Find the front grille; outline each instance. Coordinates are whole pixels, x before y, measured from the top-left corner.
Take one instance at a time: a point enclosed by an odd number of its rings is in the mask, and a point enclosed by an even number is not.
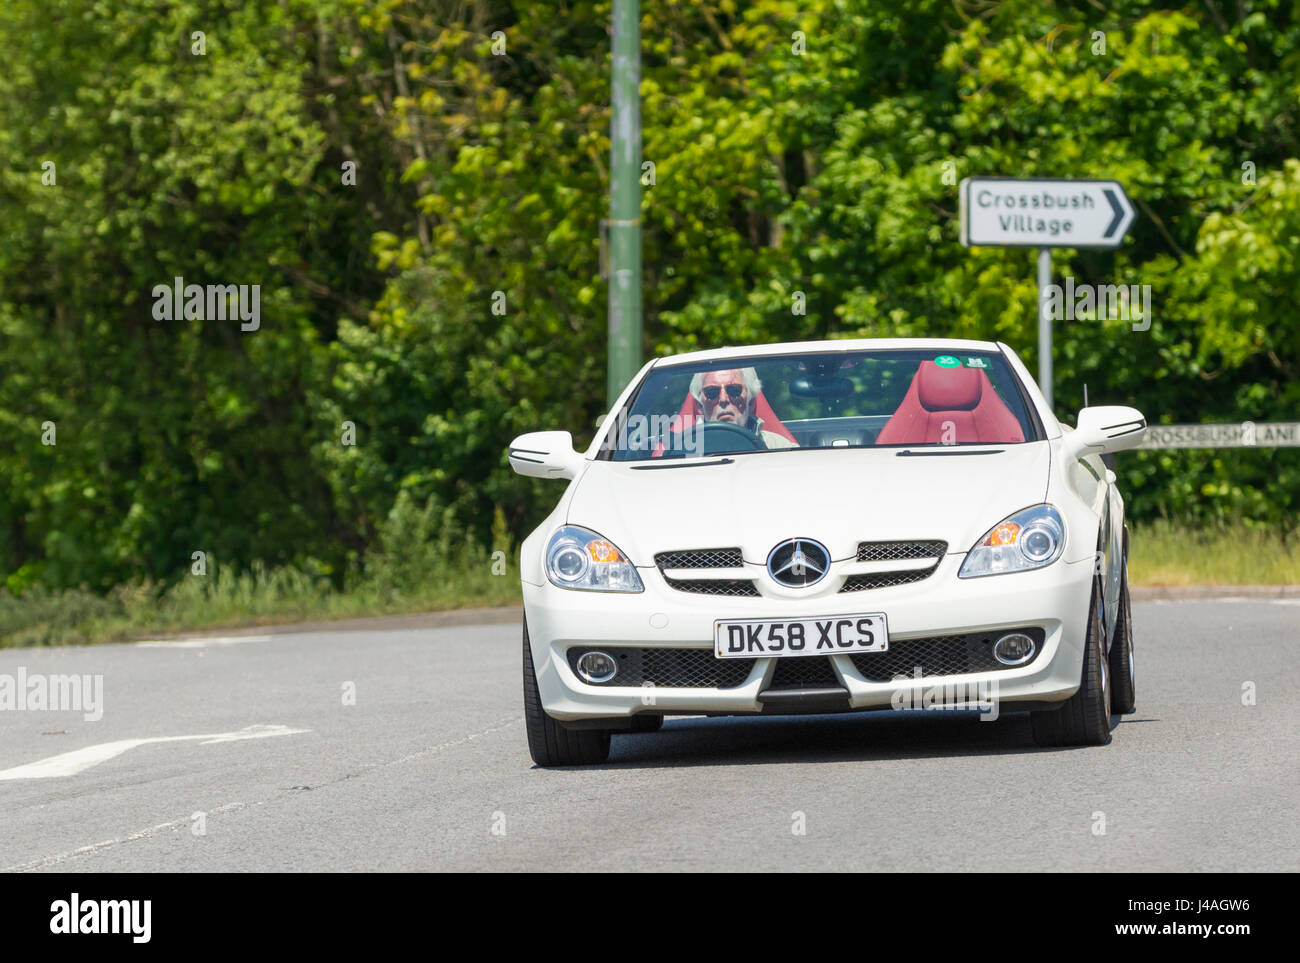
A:
[[[992,654],[993,643],[999,638],[1011,632],[1022,632],[1034,639],[1036,647],[1034,658],[1024,664],[1029,665],[1041,656],[1045,635],[1042,628],[1003,629],[992,632],[903,640],[890,640],[888,651],[881,653],[862,653],[850,656],[854,666],[868,681],[889,682],[899,675],[913,679],[916,667],[920,667],[922,676],[942,676],[978,672],[996,671],[1022,667],[1002,665]]]
[[[901,572],[879,573],[849,576],[839,591],[842,593],[894,586],[923,580],[933,573],[934,568],[929,569]]]
[[[856,559],[860,562],[893,561],[933,558],[934,563],[930,568],[852,575],[847,577],[839,592],[844,593],[895,586],[921,581],[933,574],[946,551],[947,543],[939,540],[924,541],[859,542]]]
[[[713,688],[735,688],[745,683],[756,659],[716,659],[711,649],[694,649],[646,647],[598,647],[616,660],[618,671],[612,679],[600,686],[641,686],[647,683],[666,688],[698,687]],[[569,649],[567,654],[571,668],[577,673],[577,660],[583,653],[597,647],[585,646]]]
[[[857,553],[857,562],[908,560],[922,558],[938,558],[946,553],[947,543],[943,541],[895,541],[891,542],[859,542]]]
[[[759,593],[753,582],[746,580],[679,580],[664,578],[668,585],[676,590],[700,594],[740,597],[758,597]]]
[[[698,569],[737,568],[744,565],[740,548],[722,548],[673,551],[658,553],[655,557],[655,563],[668,585],[675,590],[697,594],[736,597],[756,597],[760,595],[752,580],[740,579],[673,579],[664,574],[665,570],[680,569]]]
[[[791,657],[777,659],[775,671],[767,690],[811,688],[842,685],[828,656],[817,657]]]
[[[665,569],[734,568],[743,565],[741,549],[736,548],[726,549],[705,549],[663,552],[655,555],[655,563],[661,570]]]

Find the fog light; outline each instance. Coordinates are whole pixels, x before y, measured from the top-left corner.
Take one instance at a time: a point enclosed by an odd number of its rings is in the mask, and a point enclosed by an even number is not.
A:
[[[1022,633],[1011,633],[999,638],[993,647],[993,653],[996,659],[1003,664],[1011,666],[1024,664],[1032,658],[1036,651],[1036,644],[1032,638]]]
[[[600,684],[608,681],[614,677],[617,672],[617,666],[614,658],[606,653],[596,650],[583,653],[577,660],[577,672],[584,681],[594,684]]]

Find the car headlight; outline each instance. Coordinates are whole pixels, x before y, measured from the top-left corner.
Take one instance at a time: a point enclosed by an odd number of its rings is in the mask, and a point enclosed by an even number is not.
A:
[[[562,588],[571,589],[618,592],[642,592],[644,586],[634,566],[615,545],[594,532],[577,526],[562,526],[551,538],[546,549],[545,566],[547,575],[552,584]]]
[[[1061,556],[1064,544],[1064,526],[1059,512],[1051,505],[1043,504],[1029,508],[1010,516],[991,529],[971,548],[958,573],[960,578],[967,578],[1026,571],[1049,565]]]

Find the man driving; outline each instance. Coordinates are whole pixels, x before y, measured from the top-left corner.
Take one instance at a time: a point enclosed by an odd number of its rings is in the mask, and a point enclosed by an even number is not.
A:
[[[689,391],[701,407],[704,421],[731,423],[747,429],[757,435],[768,449],[796,447],[795,443],[779,433],[763,430],[763,420],[754,413],[754,404],[762,386],[753,367],[698,373],[692,378]]]

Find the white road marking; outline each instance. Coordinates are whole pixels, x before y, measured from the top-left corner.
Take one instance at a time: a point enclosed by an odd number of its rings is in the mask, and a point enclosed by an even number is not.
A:
[[[191,824],[191,819],[187,818],[164,823],[128,834],[124,836],[108,840],[1,869],[0,873],[22,872],[49,867],[79,856],[85,855],[123,843],[151,837],[167,830],[175,831]],[[246,804],[237,802],[218,807],[206,812],[207,817],[244,809]]]
[[[0,781],[11,780],[65,777],[78,774],[92,767],[121,755],[131,749],[146,744],[186,741],[197,741],[204,745],[305,733],[312,730],[296,729],[281,725],[254,725],[234,732],[180,736],[172,736],[122,740],[94,745],[15,767],[0,771]]]
[[[388,762],[371,765],[365,768],[374,768],[381,765],[393,765],[414,760],[429,754],[440,752],[446,749],[461,745],[490,734],[501,731],[524,720],[522,716],[502,720],[483,730],[469,734],[458,739],[434,745]]]
[[[184,649],[220,645],[234,645],[239,644],[271,641],[272,637],[268,635],[260,636],[216,637],[192,638],[173,640],[148,640],[135,643],[136,647],[151,647]]]
[[[175,832],[189,825],[191,820],[187,818],[171,821],[111,839],[7,867],[0,868],[0,873],[23,872],[42,869],[125,843],[152,837],[167,831]],[[451,740],[433,745],[390,761],[366,764],[356,771],[313,788],[331,785],[350,779],[372,770],[408,762],[455,747],[463,745],[485,736],[503,731],[523,721],[522,716],[497,721],[485,729]],[[270,800],[261,800],[248,804],[241,802],[232,803],[206,811],[208,817],[266,805]],[[219,737],[208,737],[208,743],[231,740]],[[285,727],[250,727],[250,729],[281,729]],[[292,732],[306,732],[311,730],[288,730],[285,734]],[[268,731],[266,735],[283,734]],[[240,736],[236,733],[221,736]],[[201,736],[181,738],[206,738]],[[242,738],[257,738],[253,735]]]

